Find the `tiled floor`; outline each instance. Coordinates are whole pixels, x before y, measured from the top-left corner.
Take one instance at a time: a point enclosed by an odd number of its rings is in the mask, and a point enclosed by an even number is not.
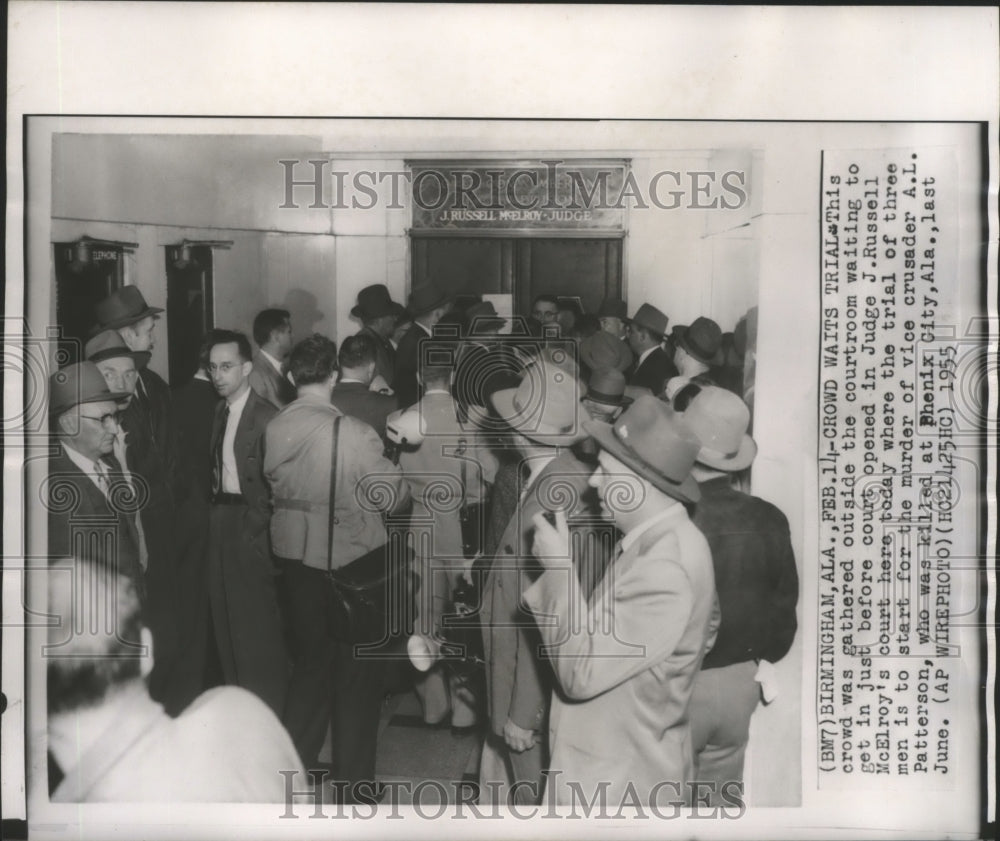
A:
[[[477,780],[482,739],[482,734],[478,731],[462,735],[454,735],[448,727],[433,728],[424,724],[419,700],[411,690],[390,696],[383,712],[376,763],[377,777],[383,781],[407,781],[414,785],[426,780],[436,781],[441,786],[433,786],[434,790],[447,792],[449,803],[453,801],[463,778]],[[404,789],[399,798],[400,803],[408,803]]]

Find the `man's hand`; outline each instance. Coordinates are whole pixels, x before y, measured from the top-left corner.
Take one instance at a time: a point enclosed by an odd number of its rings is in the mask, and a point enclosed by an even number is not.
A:
[[[536,514],[532,519],[535,527],[532,551],[543,567],[547,569],[564,569],[570,564],[570,535],[565,512],[558,509],[555,513],[555,525],[553,526],[542,512]]]
[[[504,726],[504,736],[507,746],[512,750],[519,753],[529,749],[534,746],[536,740],[534,731],[521,728],[510,719],[508,718]]]

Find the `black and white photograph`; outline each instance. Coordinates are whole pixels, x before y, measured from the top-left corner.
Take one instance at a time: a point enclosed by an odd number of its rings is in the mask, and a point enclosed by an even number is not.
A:
[[[403,837],[422,836],[693,837],[983,838],[995,833],[995,575],[998,123],[988,96],[940,106],[944,93],[871,96],[842,100],[804,47],[850,33],[869,45],[894,20],[912,39],[896,47],[911,64],[925,48],[930,70],[962,53],[959,37],[935,38],[935,22],[998,35],[996,10],[733,7],[759,41],[744,64],[771,86],[708,105],[651,94],[665,65],[646,48],[706,31],[728,50],[741,30],[716,7],[562,7],[13,3],[7,14],[57,67],[9,96],[6,309],[4,320],[4,835],[14,838]],[[802,34],[796,56],[830,108],[804,105],[804,85],[762,57],[776,26]],[[309,47],[339,26],[336,77],[308,80]],[[546,49],[539,66],[577,99],[562,109],[522,65]],[[626,68],[601,57],[601,31],[634,34]],[[102,35],[113,40],[118,60],[82,60],[74,50]],[[496,63],[479,84],[462,77],[477,48]],[[254,68],[255,85],[216,70],[208,57]],[[555,26],[588,39],[582,48],[543,36]],[[717,92],[719,81],[679,72],[676,81]],[[996,66],[974,88],[1000,97]],[[961,82],[990,63],[976,58],[957,68]],[[20,79],[31,77],[23,48],[11,54]],[[708,51],[691,48],[690,67],[709,67]],[[261,58],[283,59],[268,79]]]

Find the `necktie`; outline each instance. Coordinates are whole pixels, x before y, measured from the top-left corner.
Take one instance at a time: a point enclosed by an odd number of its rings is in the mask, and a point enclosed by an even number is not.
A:
[[[95,478],[100,489],[106,498],[109,496],[110,488],[109,482],[102,463],[98,460],[96,460],[93,466]]]
[[[219,434],[213,456],[212,479],[212,494],[216,495],[221,492],[222,488],[223,462],[223,444],[225,437],[229,414],[229,407],[227,402],[223,409],[220,427]]]

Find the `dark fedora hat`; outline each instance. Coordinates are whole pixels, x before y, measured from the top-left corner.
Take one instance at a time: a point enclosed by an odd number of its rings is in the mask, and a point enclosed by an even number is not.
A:
[[[662,337],[666,334],[668,321],[668,317],[661,311],[650,304],[644,303],[639,308],[634,316],[630,319],[625,319],[647,330],[653,334]]]
[[[605,369],[612,369],[623,371],[631,365],[633,360],[633,354],[628,345],[616,337],[602,330],[582,340],[579,347],[580,357],[590,370]]]
[[[351,315],[364,321],[391,315],[398,317],[402,311],[402,307],[392,301],[387,288],[384,284],[375,284],[363,288],[358,292],[356,305],[350,311]]]
[[[626,406],[632,403],[632,398],[626,396],[626,380],[621,371],[614,369],[598,369],[592,371],[586,395],[586,399],[599,403],[611,406]]]
[[[121,357],[129,357],[133,359],[137,368],[145,367],[151,357],[151,353],[147,351],[132,351],[124,341],[116,330],[108,329],[97,334],[86,342],[84,351],[86,360],[96,363],[107,359]]]
[[[678,335],[677,342],[686,352],[696,359],[708,365],[717,366],[723,363],[724,357],[721,351],[722,333],[718,323],[706,317],[699,317],[685,330]]]
[[[621,320],[627,319],[627,305],[625,301],[617,298],[605,298],[596,314],[598,318],[605,317],[617,318]]]
[[[97,324],[91,331],[91,335],[95,335],[100,332],[107,329],[116,329],[130,325],[150,316],[155,316],[163,312],[162,308],[150,307],[146,302],[140,290],[134,286],[124,286],[116,291],[96,305],[94,313]]]
[[[445,290],[438,288],[432,281],[412,289],[409,296],[407,308],[413,317],[419,317],[449,302],[452,297]]]
[[[700,498],[700,492],[697,484],[690,474],[700,448],[700,441],[681,415],[676,413],[664,402],[653,396],[640,396],[612,425],[595,421],[586,421],[585,428],[601,447],[664,493],[683,502],[697,502]]]
[[[111,392],[101,372],[93,362],[86,361],[69,365],[53,373],[49,379],[49,416],[57,416],[80,404],[95,402],[123,400],[131,395],[125,392]]]
[[[750,420],[750,410],[739,396],[723,388],[705,385],[692,399],[682,415],[702,443],[697,461],[711,468],[731,472],[742,470],[751,464],[757,452],[756,444],[747,432]]]

